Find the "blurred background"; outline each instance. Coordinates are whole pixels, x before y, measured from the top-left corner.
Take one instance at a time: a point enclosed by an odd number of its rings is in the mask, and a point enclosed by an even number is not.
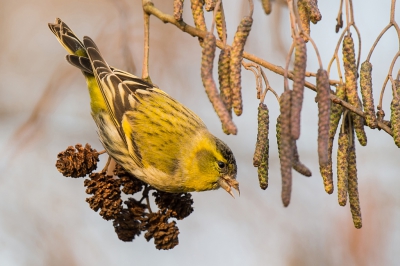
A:
[[[223,190],[193,194],[195,211],[187,219],[178,222],[180,244],[171,251],[158,251],[141,236],[127,244],[118,239],[111,222],[105,221],[88,207],[83,179],[64,178],[57,170],[55,166],[57,153],[72,145],[89,143],[98,150],[103,150],[97,138],[96,127],[90,116],[89,99],[83,75],[64,60],[65,52],[46,25],[59,16],[81,37],[87,35],[94,39],[110,65],[133,72],[140,76],[143,51],[143,19],[141,1],[57,0],[0,0],[0,9],[0,127],[0,265],[273,265],[399,265],[400,232],[397,225],[400,221],[399,169],[399,152],[391,137],[384,132],[367,128],[368,147],[357,146],[357,161],[363,226],[360,230],[354,228],[349,207],[338,206],[336,192],[331,195],[325,194],[317,162],[317,106],[314,100],[315,92],[306,89],[302,118],[302,131],[298,146],[301,159],[314,173],[309,179],[293,172],[293,188],[291,202],[288,208],[283,207],[280,196],[281,184],[275,132],[275,123],[279,110],[276,99],[269,93],[266,99],[270,112],[270,178],[268,190],[263,191],[259,188],[256,169],[251,166],[257,131],[257,105],[254,75],[243,69],[242,79],[244,106],[243,116],[233,118],[239,130],[238,136],[227,136],[222,133],[219,121],[203,89],[200,76],[201,50],[197,40],[172,25],[162,23],[155,17],[151,17],[150,72],[152,80],[164,90],[193,110],[203,119],[213,133],[230,145],[237,159],[241,195],[234,200]],[[287,7],[280,1],[273,2],[272,15],[266,16],[259,1],[255,0],[254,24],[245,50],[279,66],[283,66],[291,42]],[[362,36],[361,63],[365,58],[376,37],[389,21],[390,1],[354,1],[355,19]],[[311,26],[311,35],[317,43],[325,68],[333,54],[340,34],[335,34],[336,17],[340,1],[320,1],[319,5],[323,18],[318,24]],[[397,34],[392,28],[381,40],[372,57],[375,105],[392,59],[399,47]],[[228,43],[231,43],[239,21],[248,11],[247,1],[224,1],[228,28]],[[280,94],[283,90],[283,78],[266,70],[271,86]],[[316,56],[308,43],[308,71],[316,72],[318,68]],[[172,1],[157,0],[154,5],[164,12],[172,14]],[[387,119],[390,114],[391,93],[388,85],[383,104]],[[185,1],[183,20],[193,25],[189,1]],[[331,72],[331,79],[338,79],[335,66]],[[103,154],[99,168],[103,166],[107,158]],[[211,25],[211,15],[206,14],[207,24]],[[394,69],[399,70],[399,62]]]

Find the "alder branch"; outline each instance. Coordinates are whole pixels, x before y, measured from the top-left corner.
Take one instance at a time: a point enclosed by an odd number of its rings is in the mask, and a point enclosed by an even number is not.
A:
[[[194,37],[199,37],[204,39],[207,32],[198,29],[187,24],[183,21],[178,21],[171,15],[164,13],[155,7],[153,3],[149,0],[143,0],[143,9],[148,15],[153,15],[165,23],[173,24],[177,27],[182,31],[187,33]],[[255,56],[255,55],[245,52],[244,51],[243,57],[250,61],[260,65],[277,74],[283,76],[285,71],[282,67],[275,65]],[[334,103],[339,104],[345,108],[355,113],[360,116],[365,117],[364,112],[360,109],[355,108],[354,106],[346,102],[331,94],[330,98]],[[382,129],[390,135],[392,135],[392,132],[390,128],[382,122],[378,120],[378,129]],[[316,92],[316,86],[311,83],[306,81],[304,86]],[[226,46],[221,40],[217,40],[217,45],[220,49]],[[289,72],[287,77],[293,81],[293,73]],[[335,81],[330,80],[330,85],[336,85],[339,84]]]

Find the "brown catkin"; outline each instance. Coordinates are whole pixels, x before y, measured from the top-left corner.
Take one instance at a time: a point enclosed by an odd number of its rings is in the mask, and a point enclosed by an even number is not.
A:
[[[292,156],[292,166],[294,170],[303,175],[309,177],[313,174],[311,172],[302,162],[301,164],[300,160],[297,147],[296,140],[292,139],[292,147],[293,151]],[[280,158],[281,144],[281,129],[280,114],[277,119],[276,128],[276,134],[279,158]]]
[[[332,159],[332,154],[334,137],[335,137],[338,125],[343,111],[343,107],[339,104],[333,103],[331,105],[331,109],[329,123],[329,131],[328,154],[328,163],[320,166],[320,172],[323,180],[325,191],[329,194],[333,193],[333,182]],[[335,95],[340,99],[343,100],[345,99],[345,86],[342,84],[338,84]]]
[[[297,171],[299,173],[305,176],[310,177],[312,174],[310,170],[303,164],[300,161],[297,147],[296,140],[292,139],[293,157],[293,169]]]
[[[213,71],[213,62],[215,55],[216,44],[216,40],[215,36],[211,33],[207,33],[205,37],[203,46],[202,55],[201,75],[204,87],[205,87],[207,95],[222,123],[227,132],[234,135],[237,133],[237,129],[233,122],[229,113],[219,95],[212,75]]]
[[[220,90],[220,94],[221,98],[230,114],[231,114],[232,104],[232,93],[230,85],[230,56],[231,48],[228,46],[224,47],[226,48],[221,49],[218,62],[218,73]]]
[[[338,144],[337,159],[337,172],[338,200],[340,206],[345,206],[347,202],[348,180],[348,168],[349,146],[349,128],[348,121],[349,117],[344,117],[342,124],[342,128],[339,134]]]
[[[269,15],[271,12],[272,11],[271,2],[270,0],[261,0],[262,4],[262,6],[266,14]]]
[[[348,194],[349,198],[350,208],[352,215],[354,226],[358,229],[362,227],[362,223],[360,203],[359,199],[358,184],[357,172],[356,157],[355,145],[354,132],[351,132],[352,138],[349,149],[348,162]]]
[[[174,17],[177,21],[181,21],[182,19],[183,8],[183,4],[184,0],[174,0],[173,7],[174,5]]]
[[[400,148],[400,97],[400,82],[399,80],[395,80],[394,87],[396,91],[395,95],[395,91],[393,91],[393,97],[390,108],[391,108],[390,126],[392,130],[392,133],[395,144]],[[397,99],[396,97],[396,93],[397,95]]]
[[[281,142],[279,153],[281,169],[282,183],[282,191],[281,195],[283,204],[286,208],[289,205],[290,201],[292,185],[292,155],[293,151],[292,146],[292,138],[290,132],[290,111],[291,91],[287,91],[283,92],[280,98],[280,114],[281,134],[280,138]]]
[[[354,41],[351,35],[346,35],[343,40],[343,45],[342,49],[343,55],[343,60],[345,73],[346,91],[346,95],[348,102],[357,108],[361,109],[361,107],[359,106],[357,90],[357,69],[355,57]]]
[[[349,103],[358,109],[362,109],[361,102],[359,99],[357,91],[357,68],[355,58],[355,54],[354,43],[353,39],[350,35],[346,35],[343,41],[343,45],[342,49],[345,74],[346,88],[346,96]],[[351,115],[356,133],[359,142],[362,146],[366,146],[367,142],[367,138],[364,129],[364,118],[353,113]]]
[[[318,69],[316,77],[317,81],[316,83],[318,104],[318,145],[319,165],[326,165],[329,161],[328,151],[329,135],[330,111],[331,102],[330,97],[330,91],[329,78],[326,70],[322,69]]]
[[[224,12],[222,1],[221,1],[220,5],[215,15],[215,23],[218,35],[221,41],[226,40],[227,36],[226,31],[226,24]],[[225,29],[225,35],[224,32],[224,27]]]
[[[292,143],[291,143],[293,151],[292,156],[292,166],[294,170],[303,175],[309,177],[312,175],[311,171],[303,164],[300,161],[297,147],[296,140],[292,139]],[[279,158],[280,158],[281,150],[281,118],[280,114],[277,119],[276,128],[276,134]]]
[[[304,0],[306,7],[309,13],[310,21],[314,24],[315,24],[322,19],[322,16],[319,10],[318,5],[318,1],[316,0]]]
[[[390,109],[391,107],[391,116],[390,118],[391,126],[393,137],[394,140],[396,145],[400,148],[400,102],[399,98],[396,98],[394,97],[391,102]]]
[[[278,153],[279,158],[280,158],[281,150],[281,118],[280,114],[277,118],[276,129],[276,137],[277,141]]]
[[[373,129],[377,128],[377,120],[375,112],[374,102],[372,88],[372,65],[370,62],[366,61],[361,64],[360,75],[360,84],[363,104],[365,116],[365,121],[367,125]]]
[[[309,12],[305,4],[305,1],[303,0],[299,0],[297,3],[298,10],[300,22],[302,27],[302,29],[309,37],[310,35],[310,17]],[[307,42],[308,42],[308,38],[307,36],[303,36],[304,41]]]
[[[264,190],[267,189],[268,185],[268,164],[269,154],[268,152],[269,148],[267,144],[267,148],[262,159],[260,164],[258,168],[258,176],[260,188]]]
[[[204,0],[191,0],[191,5],[192,13],[194,21],[196,28],[197,28],[203,31],[207,31],[206,25],[205,22],[203,6],[204,6]]]
[[[303,101],[304,85],[305,81],[305,76],[307,60],[307,56],[306,45],[302,37],[296,37],[294,41],[295,41],[295,56],[294,65],[293,90],[291,94],[291,108],[290,112],[291,114],[291,135],[296,141],[300,135],[300,120],[301,112]]]
[[[241,88],[241,63],[242,63],[244,47],[248,36],[250,32],[253,21],[252,17],[246,15],[241,21],[239,25],[235,34],[232,46],[231,54],[230,67],[230,80],[232,91],[232,103],[234,111],[237,116],[241,116],[243,109],[242,103]]]
[[[258,130],[257,137],[256,146],[253,158],[253,166],[257,167],[260,166],[261,162],[263,158],[269,142],[268,136],[269,130],[269,111],[267,107],[264,103],[260,103],[258,109]]]

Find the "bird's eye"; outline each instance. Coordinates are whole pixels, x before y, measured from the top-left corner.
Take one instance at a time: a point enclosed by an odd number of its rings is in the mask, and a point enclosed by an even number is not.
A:
[[[225,167],[226,164],[224,162],[220,161],[218,161],[218,165],[220,169],[221,167],[221,169]]]

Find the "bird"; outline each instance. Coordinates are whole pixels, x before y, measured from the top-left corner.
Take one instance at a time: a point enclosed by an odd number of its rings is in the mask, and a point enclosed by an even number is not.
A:
[[[236,179],[237,173],[237,167],[234,155],[228,145],[218,138],[211,134],[204,123],[195,113],[155,85],[132,74],[113,67],[107,64],[94,41],[90,37],[84,36],[82,42],[61,19],[57,18],[54,23],[48,23],[49,27],[60,43],[68,52],[66,59],[70,64],[80,69],[85,77],[90,97],[91,114],[94,121],[97,126],[99,138],[107,153],[112,158],[127,171],[142,181],[159,190],[171,193],[181,193],[214,190],[222,188],[234,197],[232,187],[240,193],[239,183]]]

